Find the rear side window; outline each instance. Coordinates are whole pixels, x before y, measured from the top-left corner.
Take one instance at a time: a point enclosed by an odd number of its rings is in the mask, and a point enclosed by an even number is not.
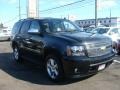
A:
[[[12,34],[16,34],[19,33],[20,28],[22,24],[22,22],[16,22],[18,23],[14,23],[16,24],[14,25],[12,30]]]
[[[28,30],[30,26],[31,22],[32,21],[25,21],[22,26],[21,29],[20,33],[23,34],[27,33]]]

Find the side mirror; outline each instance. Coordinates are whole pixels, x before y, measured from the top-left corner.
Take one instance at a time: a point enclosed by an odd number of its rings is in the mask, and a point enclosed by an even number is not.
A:
[[[28,32],[30,34],[40,34],[40,33],[39,29],[29,29]]]

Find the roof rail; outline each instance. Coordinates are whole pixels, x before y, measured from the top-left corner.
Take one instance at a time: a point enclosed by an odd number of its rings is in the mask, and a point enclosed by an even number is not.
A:
[[[36,19],[34,18],[28,17],[30,18],[25,18],[28,19]]]
[[[18,21],[22,21],[26,19],[21,19]]]
[[[26,19],[22,19],[18,20],[21,21],[29,19],[36,19],[34,18],[24,18]]]

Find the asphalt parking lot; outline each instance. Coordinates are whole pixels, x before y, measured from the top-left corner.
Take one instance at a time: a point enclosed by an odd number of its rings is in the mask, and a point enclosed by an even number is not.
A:
[[[39,66],[31,64],[30,62],[25,62],[21,64],[16,63],[13,59],[12,55],[12,51],[10,46],[10,42],[0,42],[0,90],[120,90],[120,56],[115,56],[114,60],[116,61],[110,66],[110,67],[103,71],[99,73],[98,74],[88,78],[82,79],[74,79],[68,80],[64,82],[60,83],[54,83],[49,80],[45,74],[41,69]]]

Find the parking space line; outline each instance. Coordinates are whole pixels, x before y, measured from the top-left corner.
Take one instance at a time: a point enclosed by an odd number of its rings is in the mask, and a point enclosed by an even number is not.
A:
[[[120,64],[120,61],[116,60],[113,61]]]

